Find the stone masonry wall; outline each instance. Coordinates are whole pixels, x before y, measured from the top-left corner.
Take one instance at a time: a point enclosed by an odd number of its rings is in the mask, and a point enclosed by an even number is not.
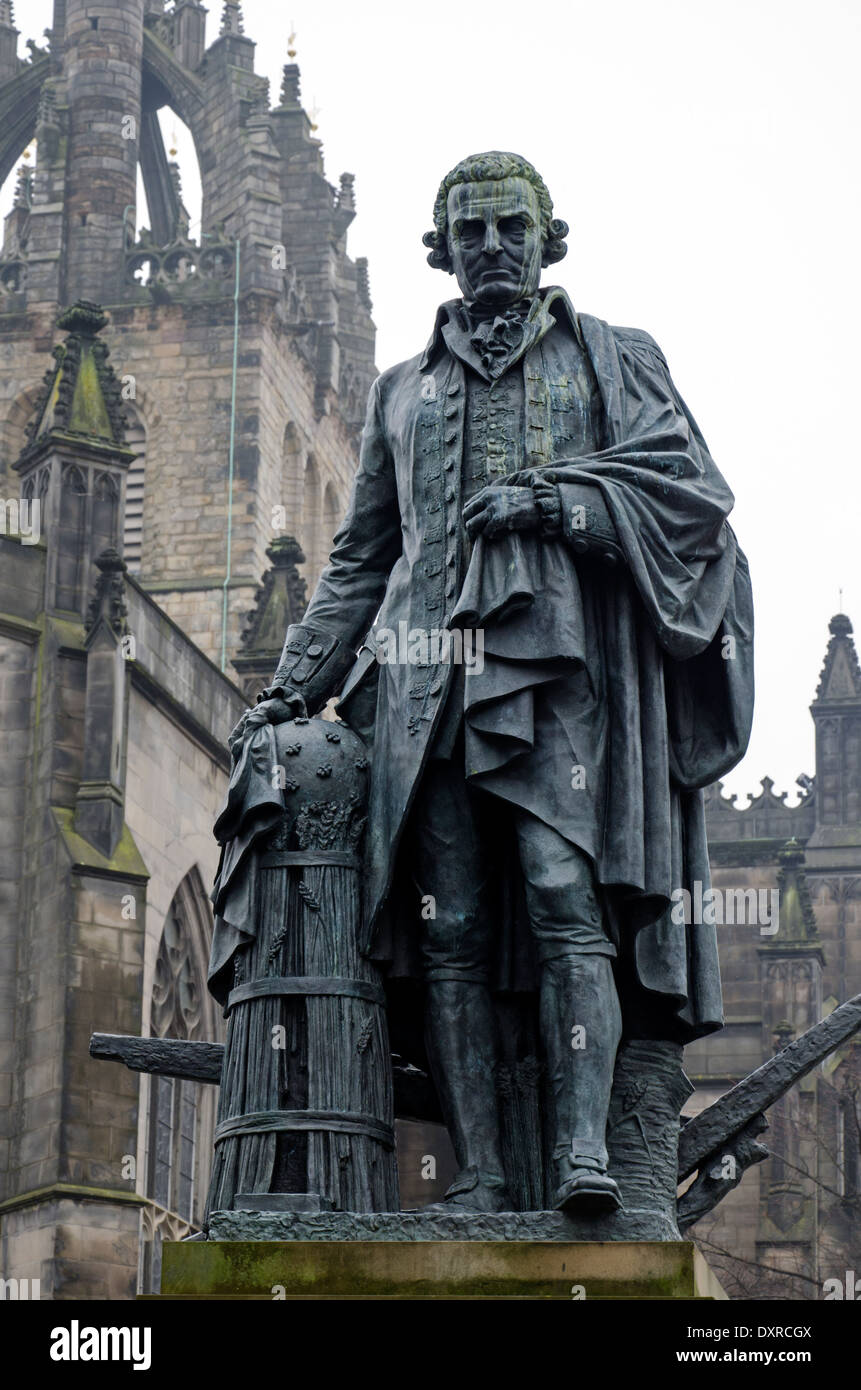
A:
[[[141,579],[192,639],[211,659],[220,660],[227,531],[227,495],[233,342],[233,305],[228,299],[161,306],[117,306],[105,335],[117,374],[134,378],[134,406],[146,429],[146,465]],[[304,360],[290,349],[289,336],[265,297],[249,297],[240,316],[228,656],[236,651],[243,619],[268,562],[264,552],[274,536],[273,517],[304,544],[303,532],[322,531],[324,498],[336,498],[330,531],[311,551],[305,570],[311,591],[328,549],[331,534],[345,509],[355,463],[355,441],[337,414],[315,416],[313,375]],[[0,317],[0,445],[4,495],[18,496],[18,479],[10,467],[25,442],[23,429],[44,370],[53,330],[48,316],[29,316],[25,323]],[[318,518],[302,514],[304,475],[308,456],[312,455],[321,480]],[[283,506],[283,518],[273,512]]]

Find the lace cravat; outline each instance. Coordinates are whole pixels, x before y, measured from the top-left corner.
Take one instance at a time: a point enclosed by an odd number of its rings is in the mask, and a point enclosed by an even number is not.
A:
[[[513,354],[520,345],[523,337],[525,317],[528,311],[528,306],[515,305],[490,318],[480,320],[474,327],[470,337],[470,342],[487,370],[492,373],[497,372],[507,358]]]

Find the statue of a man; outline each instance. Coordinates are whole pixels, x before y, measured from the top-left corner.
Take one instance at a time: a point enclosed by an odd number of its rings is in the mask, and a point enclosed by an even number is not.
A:
[[[684,1042],[722,1026],[715,927],[685,918],[680,891],[709,883],[701,788],[735,765],[747,745],[752,708],[752,617],[747,566],[726,519],[734,502],[650,335],[578,313],[562,288],[539,288],[541,269],[565,256],[566,223],[554,218],[548,189],[532,165],[513,153],[491,152],[466,158],[444,178],[436,200],[429,262],[455,275],[462,297],[442,305],[425,351],[383,373],[372,387],[351,503],[302,624],[289,628],[281,664],[252,716],[279,721],[295,711],[299,696],[312,714],[340,689],[339,713],[372,743],[365,914],[366,950],[423,979],[427,1054],[460,1170],[444,1200],[446,1209],[494,1212],[512,1206],[500,1139],[496,1075],[499,998],[517,996],[535,1000],[551,1112],[544,1118],[552,1204],[573,1212],[615,1208],[619,1190],[608,1170],[606,1124],[617,1046],[623,1036]],[[439,633],[478,628],[484,660],[457,665]],[[374,634],[408,634],[393,657]]]

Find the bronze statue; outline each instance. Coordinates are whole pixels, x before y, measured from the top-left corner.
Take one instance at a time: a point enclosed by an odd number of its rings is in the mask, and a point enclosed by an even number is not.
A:
[[[539,288],[541,269],[563,258],[567,232],[536,169],[517,154],[491,152],[464,159],[441,182],[427,244],[430,264],[455,275],[463,298],[442,304],[426,350],[380,375],[372,389],[351,502],[302,624],[290,627],[275,678],[234,734],[318,712],[337,693],[337,714],[363,738],[370,755],[361,950],[386,973],[393,1046],[411,1057],[423,1044],[413,1020],[422,991],[426,1055],[461,1171],[437,1209],[486,1213],[551,1206],[578,1216],[617,1208],[620,1189],[608,1169],[607,1126],[615,1064],[624,1040],[633,1080],[617,1106],[623,1124],[642,1058],[669,1048],[680,1071],[680,1045],[723,1024],[715,927],[677,919],[672,893],[710,883],[701,788],[727,772],[745,752],[752,714],[752,611],[748,568],[727,520],[734,501],[651,336],[577,312],[562,288]],[[217,895],[212,987],[226,998],[241,926],[223,880]],[[482,661],[450,659],[470,646],[437,639],[462,632],[480,634]],[[675,1153],[667,1181],[674,1202]]]

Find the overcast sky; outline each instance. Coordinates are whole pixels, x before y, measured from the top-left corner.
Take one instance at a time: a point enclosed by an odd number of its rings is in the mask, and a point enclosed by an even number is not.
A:
[[[381,370],[422,348],[437,304],[457,293],[455,281],[426,265],[422,244],[440,177],[464,155],[489,147],[515,150],[534,162],[547,182],[558,214],[571,224],[568,257],[545,274],[545,283],[562,283],[581,310],[653,333],[737,500],[733,523],[750,561],[757,615],[757,709],[750,752],[725,785],[743,797],[767,773],[795,801],[794,777],[815,771],[809,709],[841,587],[844,612],[861,625],[857,400],[859,375],[857,326],[861,318],[859,140],[861,4],[851,0],[568,0],[420,5],[409,0],[244,0],[245,32],[257,42],[257,70],[270,77],[276,103],[291,29],[295,28],[304,104],[313,108],[331,182],[345,169],[355,174],[358,214],[349,235],[350,254],[368,256]],[[52,11],[46,0],[20,0],[15,8],[22,39],[41,36]],[[222,5],[209,0],[208,40],[216,34]],[[192,208],[194,176],[183,158],[184,181]],[[181,160],[189,150],[179,128]]]

